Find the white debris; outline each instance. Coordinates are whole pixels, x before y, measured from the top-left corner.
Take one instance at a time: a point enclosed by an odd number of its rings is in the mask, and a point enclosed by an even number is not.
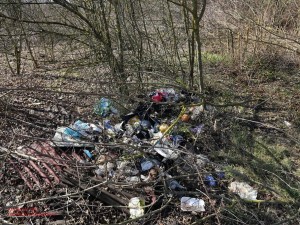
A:
[[[286,121],[284,121],[284,124],[288,127],[290,128],[292,125],[290,122]]]
[[[90,143],[79,139],[77,139],[68,134],[66,134],[66,130],[70,128],[68,127],[58,127],[54,136],[52,139],[53,143],[51,143],[51,145],[61,147],[67,147],[71,146],[78,147],[90,147],[94,146]]]
[[[178,158],[179,154],[179,152],[172,150],[173,149],[165,145],[157,144],[156,144],[154,148],[155,151],[159,154],[165,158],[170,159],[174,159]]]
[[[131,198],[129,202],[130,214],[130,218],[134,219],[140,217],[144,215],[144,208],[143,208],[145,205],[145,201],[142,199],[138,197],[133,197],[135,198]]]
[[[133,177],[126,177],[126,181],[132,183],[136,183],[140,182],[140,177],[136,176],[131,176]]]
[[[231,182],[229,186],[229,190],[236,194],[238,194],[242,199],[251,200],[256,200],[257,198],[257,190],[256,190],[248,184],[244,182]]]
[[[98,169],[95,170],[95,173],[99,176],[103,176],[107,174],[108,172],[108,175],[112,177],[114,173],[114,169],[115,165],[113,163],[109,162],[107,162],[107,163],[99,165],[98,164]]]
[[[203,113],[203,107],[201,106],[194,106],[196,107],[192,107],[190,110],[192,114],[191,115],[191,119],[194,120],[196,120],[200,115],[202,111]]]
[[[187,197],[182,197],[181,200],[181,210],[184,211],[202,212],[206,211],[205,210],[205,203],[202,199]]]
[[[206,155],[202,154],[198,154],[197,156],[196,154],[197,159],[196,162],[199,167],[202,168],[208,163],[210,162],[210,161]]]

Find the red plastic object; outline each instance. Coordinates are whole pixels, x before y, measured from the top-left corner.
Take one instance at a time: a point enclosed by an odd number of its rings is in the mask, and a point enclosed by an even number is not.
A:
[[[161,92],[157,92],[153,97],[152,95],[152,101],[155,102],[161,102],[163,99],[163,94]]]

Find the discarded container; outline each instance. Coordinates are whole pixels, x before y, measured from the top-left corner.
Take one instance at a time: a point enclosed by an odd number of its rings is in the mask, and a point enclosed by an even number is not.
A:
[[[115,130],[114,129],[114,127],[111,123],[111,121],[106,119],[107,120],[104,120],[103,124],[104,122],[104,128],[108,130],[109,129]]]
[[[231,182],[229,186],[229,190],[236,194],[238,194],[242,199],[251,200],[256,200],[257,196],[257,190],[256,190],[248,184],[244,182]]]
[[[99,102],[95,104],[94,108],[94,112],[102,117],[106,117],[110,115],[111,113],[116,114],[118,113],[117,108],[116,110],[113,106],[112,108],[112,104],[110,100],[106,98],[101,98]]]
[[[149,142],[153,145],[154,145],[160,142],[160,140],[163,136],[164,135],[160,132],[156,132],[158,133],[153,133],[153,136],[151,141]]]
[[[131,198],[129,202],[130,214],[130,218],[134,219],[140,217],[144,215],[144,208],[143,208],[145,205],[145,201],[142,199],[138,197],[133,197],[135,198]]]
[[[133,128],[135,132],[142,130],[141,129],[139,124],[141,124],[139,122],[135,122],[132,126],[132,128]]]
[[[194,198],[188,197],[182,197],[181,200],[181,210],[184,211],[204,212],[205,210],[205,202],[201,199]]]
[[[158,90],[159,93],[163,93],[162,94],[164,98],[167,102],[174,102],[178,101],[179,97],[178,95],[173,88],[165,88]]]

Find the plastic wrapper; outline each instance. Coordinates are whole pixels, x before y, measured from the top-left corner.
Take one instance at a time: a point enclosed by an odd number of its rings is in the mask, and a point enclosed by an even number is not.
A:
[[[238,194],[242,199],[249,200],[256,200],[257,198],[257,190],[256,190],[248,184],[244,182],[231,182],[229,186],[229,190],[236,194]]]
[[[130,214],[130,218],[134,219],[140,217],[144,215],[144,208],[143,208],[145,205],[145,201],[142,199],[138,197],[133,197],[135,198],[131,198],[129,202]]]
[[[156,144],[154,148],[155,151],[159,154],[165,158],[170,159],[174,159],[178,158],[179,154],[180,153],[175,150],[177,149],[173,150],[171,147],[166,146],[168,145]]]
[[[98,115],[102,117],[108,117],[111,113],[116,114],[118,113],[118,110],[112,106],[112,101],[106,98],[101,98],[99,102],[95,104],[94,108],[94,112]]]
[[[159,166],[160,164],[160,162],[158,160],[154,159],[146,159],[141,162],[141,167],[142,171],[146,171],[151,169],[152,168],[156,166]]]
[[[181,210],[184,211],[204,212],[205,210],[205,203],[202,199],[187,197],[182,197],[181,200]]]

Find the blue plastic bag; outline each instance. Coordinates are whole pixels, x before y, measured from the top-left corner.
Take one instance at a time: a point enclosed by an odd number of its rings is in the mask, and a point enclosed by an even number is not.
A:
[[[204,180],[206,184],[212,187],[216,186],[217,185],[217,181],[215,179],[212,175],[207,175],[206,177],[205,175],[205,180]]]
[[[118,113],[118,110],[112,106],[112,101],[106,98],[101,98],[99,102],[94,106],[94,112],[102,117],[108,117],[111,113],[116,114]]]
[[[69,127],[66,128],[64,132],[64,134],[65,134],[72,137],[72,138],[79,139],[83,136],[88,136],[88,134],[91,130],[90,124],[84,122],[80,120],[77,120],[74,124]]]

